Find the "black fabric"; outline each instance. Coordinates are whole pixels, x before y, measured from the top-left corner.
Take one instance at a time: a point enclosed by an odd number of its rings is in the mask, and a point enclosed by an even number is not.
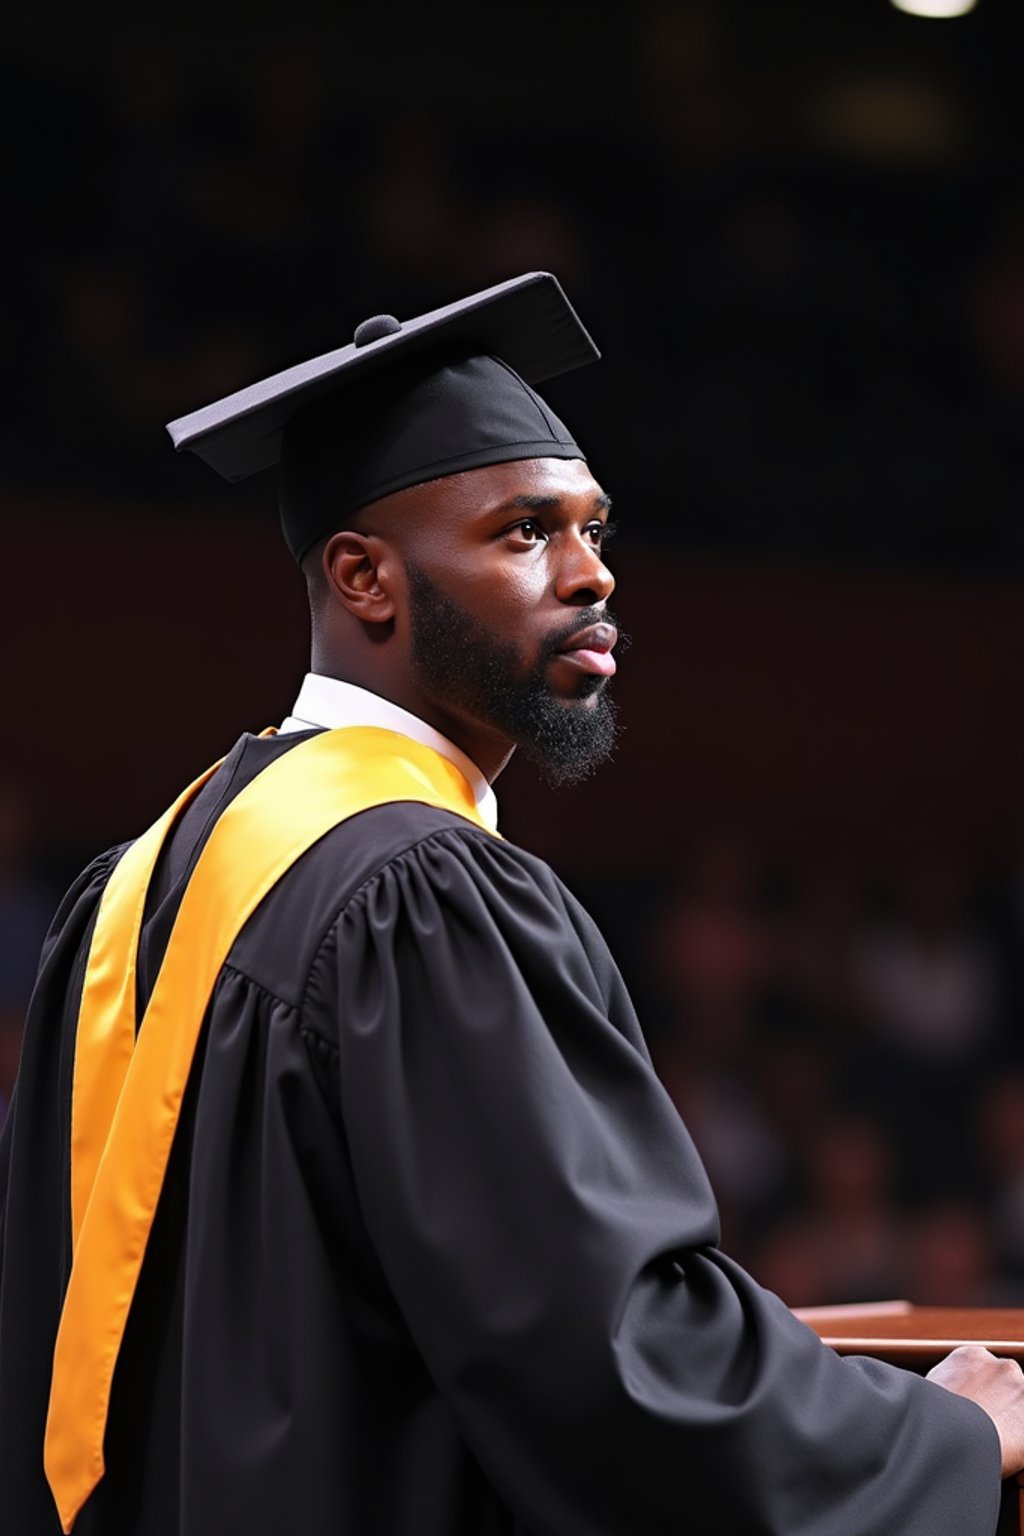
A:
[[[538,395],[504,362],[488,355],[434,360],[430,366],[373,381],[363,390],[336,393],[301,412],[285,429],[280,466],[280,513],[286,544],[299,562],[318,539],[341,526],[341,519],[381,497],[436,478],[500,462],[544,457],[585,458],[571,434]]]
[[[717,1248],[717,1207],[693,1144],[654,1072],[620,975],[592,921],[545,864],[440,810],[398,804],[355,816],[306,853],[246,924],[216,985],[113,1389],[105,1478],[81,1514],[75,1536],[625,1536],[710,1529],[733,1536],[993,1536],[1000,1492],[998,1437],[981,1409],[910,1372],[835,1354]],[[0,1148],[0,1508],[5,1532],[57,1536],[58,1524],[42,1474],[41,1447],[53,1339],[66,1277],[69,1069],[84,947],[115,853],[86,870],[57,915],[29,1018],[23,1062]],[[300,738],[243,738],[177,830],[149,903],[140,988],[148,996],[183,883],[216,812],[265,762]]]

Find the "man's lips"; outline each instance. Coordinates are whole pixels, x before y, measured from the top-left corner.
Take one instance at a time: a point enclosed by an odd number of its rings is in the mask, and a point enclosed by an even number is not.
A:
[[[560,645],[556,654],[586,671],[608,677],[616,673],[616,663],[611,653],[618,639],[618,632],[613,624],[602,622],[590,626],[578,632]]]

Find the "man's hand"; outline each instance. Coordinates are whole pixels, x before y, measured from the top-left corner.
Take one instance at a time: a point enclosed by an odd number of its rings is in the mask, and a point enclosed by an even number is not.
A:
[[[973,1400],[986,1411],[995,1423],[1001,1446],[1002,1475],[1006,1477],[1024,1470],[1024,1372],[1015,1360],[995,1356],[982,1345],[966,1345],[957,1348],[927,1372],[927,1378],[953,1392]]]

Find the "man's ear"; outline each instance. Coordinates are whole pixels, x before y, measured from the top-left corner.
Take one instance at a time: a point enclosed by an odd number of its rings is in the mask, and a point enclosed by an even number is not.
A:
[[[396,562],[395,552],[385,540],[376,535],[347,531],[336,533],[325,544],[322,555],[323,568],[330,591],[354,616],[367,623],[381,623],[391,621],[396,613],[391,590],[393,570]]]

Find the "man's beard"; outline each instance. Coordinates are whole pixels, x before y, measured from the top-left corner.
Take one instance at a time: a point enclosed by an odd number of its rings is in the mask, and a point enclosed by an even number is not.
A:
[[[610,756],[618,737],[616,708],[605,691],[605,677],[584,675],[575,701],[560,701],[552,692],[545,675],[548,663],[571,636],[597,622],[614,622],[605,610],[579,610],[564,630],[547,641],[525,677],[516,645],[496,639],[489,629],[443,593],[420,568],[408,566],[413,660],[421,679],[449,703],[471,714],[513,741],[556,788],[580,782]],[[599,694],[592,705],[583,706],[582,699]]]

